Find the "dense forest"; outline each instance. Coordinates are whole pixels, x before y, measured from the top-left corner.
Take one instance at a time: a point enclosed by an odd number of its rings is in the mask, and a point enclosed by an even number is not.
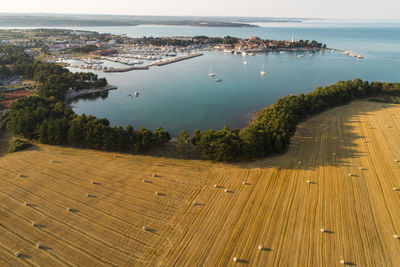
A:
[[[212,44],[235,44],[241,39],[234,37],[228,36],[220,37],[196,36],[194,37],[181,38],[177,38],[171,37],[173,38],[157,37],[144,37],[135,39],[136,43],[157,46],[164,46],[168,45],[173,46],[186,47],[191,45]]]
[[[14,46],[8,45],[0,45],[0,80],[8,77],[13,74],[12,73],[10,66],[18,61],[19,62],[33,62],[33,58],[29,54],[25,53],[23,48],[21,47]]]
[[[83,115],[79,116],[61,102],[48,98],[44,98],[36,96],[22,98],[12,104],[9,116],[8,126],[12,133],[26,138],[32,140],[36,140],[42,143],[58,145],[66,145],[103,150],[125,152],[146,152],[152,147],[162,145],[170,140],[170,135],[160,127],[153,132],[142,127],[138,130],[134,130],[133,126],[128,126],[124,129],[121,127],[111,127],[107,119],[99,119],[95,117]]]

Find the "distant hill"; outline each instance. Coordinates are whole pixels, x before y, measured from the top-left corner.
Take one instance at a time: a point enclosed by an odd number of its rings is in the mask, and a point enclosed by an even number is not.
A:
[[[0,16],[0,27],[51,27],[86,26],[125,26],[148,25],[173,25],[211,27],[258,27],[249,23],[260,22],[302,22],[302,19],[292,18],[261,18],[239,17],[200,17],[178,16],[130,16],[104,15],[60,14],[29,14],[7,13],[2,13]]]

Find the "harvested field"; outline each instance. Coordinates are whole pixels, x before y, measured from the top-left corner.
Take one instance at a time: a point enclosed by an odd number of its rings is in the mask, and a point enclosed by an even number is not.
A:
[[[11,154],[0,158],[0,265],[113,265],[214,266],[237,265],[280,266],[337,266],[343,260],[347,265],[368,266],[396,266],[400,259],[400,240],[393,237],[400,234],[400,192],[392,188],[400,188],[400,163],[394,160],[400,158],[400,106],[362,101],[358,101],[346,106],[339,107],[308,120],[299,126],[288,152],[281,156],[244,164],[231,165],[143,156],[136,156],[84,150],[41,145],[26,151]]]

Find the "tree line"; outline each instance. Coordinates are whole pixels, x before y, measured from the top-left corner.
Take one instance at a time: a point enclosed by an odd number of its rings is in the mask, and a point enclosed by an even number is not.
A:
[[[149,36],[151,37],[144,37],[135,39],[135,43],[157,46],[164,46],[168,45],[173,46],[186,47],[191,45],[212,44],[235,44],[238,42],[239,38],[229,36],[221,37],[215,37],[199,36],[183,38],[171,38],[155,37]]]
[[[45,144],[64,145],[102,150],[124,152],[144,152],[148,151],[153,147],[162,145],[166,143],[170,140],[170,134],[159,127],[153,132],[142,127],[138,130],[134,130],[133,126],[127,126],[125,129],[121,127],[111,127],[109,122],[106,118],[100,119],[93,116],[78,115],[64,105],[64,103],[53,99],[36,96],[31,96],[20,99],[12,104],[8,116],[8,128],[15,134],[31,140],[35,140]]]
[[[188,142],[197,147],[203,158],[215,161],[223,161],[227,162],[231,161],[246,160],[262,157],[283,152],[290,141],[290,137],[294,134],[297,124],[303,120],[308,116],[317,114],[330,108],[346,104],[355,99],[383,94],[394,96],[400,96],[400,83],[387,83],[362,81],[359,78],[352,81],[340,81],[335,84],[323,87],[319,87],[307,94],[291,95],[280,98],[272,105],[263,109],[257,117],[245,128],[232,130],[227,127],[219,131],[211,130],[201,132],[196,129]]]

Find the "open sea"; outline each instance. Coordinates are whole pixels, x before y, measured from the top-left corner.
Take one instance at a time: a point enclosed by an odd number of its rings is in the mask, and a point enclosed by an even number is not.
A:
[[[364,59],[358,60],[338,52],[315,53],[311,56],[297,57],[300,52],[282,54],[278,52],[258,54],[251,56],[236,55],[219,52],[206,52],[203,56],[160,67],[152,67],[148,70],[119,73],[106,73],[93,71],[102,77],[106,77],[111,85],[116,85],[119,89],[109,92],[107,96],[99,97],[82,98],[73,102],[75,112],[108,118],[113,126],[130,124],[137,128],[142,125],[153,130],[160,125],[175,137],[183,128],[191,133],[194,129],[206,130],[212,128],[217,130],[227,125],[233,128],[245,126],[255,111],[271,104],[278,98],[290,94],[306,93],[318,86],[324,86],[338,81],[359,78],[372,81],[400,82],[400,23],[370,23],[325,21],[317,22],[271,24],[265,23],[258,28],[219,28],[172,26],[97,27],[72,27],[73,29],[97,31],[103,33],[125,34],[133,37],[152,36],[193,36],[197,35],[246,37],[257,36],[264,39],[290,40],[293,35],[296,40],[316,40],[332,48],[350,50],[362,55]],[[127,95],[136,91],[140,92],[139,97],[131,99]],[[211,79],[207,74],[212,70],[217,76]],[[259,74],[263,65],[266,73],[265,77]],[[214,78],[223,79],[219,84]],[[77,68],[71,71],[82,71]],[[244,59],[248,64],[243,64]]]

